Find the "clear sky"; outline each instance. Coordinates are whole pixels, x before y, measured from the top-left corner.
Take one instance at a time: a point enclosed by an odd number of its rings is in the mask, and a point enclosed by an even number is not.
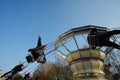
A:
[[[106,26],[107,27],[111,28],[120,27],[120,0],[0,0],[0,68],[5,72],[9,70],[19,63],[19,61],[23,61],[25,60],[25,56],[29,53],[26,51],[30,48],[35,47],[37,43],[36,44],[38,36],[39,34],[42,38],[42,42],[45,43],[49,43],[55,41],[59,35],[72,28],[88,25]]]

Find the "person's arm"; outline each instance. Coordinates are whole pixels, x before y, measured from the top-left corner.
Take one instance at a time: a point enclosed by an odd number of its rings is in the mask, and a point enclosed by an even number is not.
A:
[[[12,72],[12,70],[8,72],[7,72],[0,77],[2,78]]]
[[[24,69],[28,66],[23,66],[22,69]]]
[[[32,48],[27,50],[29,51],[27,52],[33,52],[37,51],[37,48]]]
[[[41,37],[39,35],[38,38],[37,47],[42,46],[41,39]]]

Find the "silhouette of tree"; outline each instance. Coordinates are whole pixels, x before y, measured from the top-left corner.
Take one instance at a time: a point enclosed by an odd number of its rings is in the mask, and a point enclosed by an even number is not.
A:
[[[47,63],[41,66],[40,67],[39,69],[35,71],[33,75],[32,80],[72,80],[72,76],[71,78],[72,74],[72,73],[68,65],[64,65],[59,63]]]

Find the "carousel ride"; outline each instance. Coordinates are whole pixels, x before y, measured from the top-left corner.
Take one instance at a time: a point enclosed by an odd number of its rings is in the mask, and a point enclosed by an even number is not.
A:
[[[37,61],[45,58],[46,58],[48,62],[52,55],[56,55],[57,54],[62,60],[67,61],[68,65],[69,65],[71,70],[73,73],[73,80],[114,80],[118,80],[116,79],[112,79],[110,76],[110,79],[108,75],[107,77],[105,76],[109,74],[105,71],[105,65],[111,64],[110,65],[113,67],[115,67],[115,69],[113,72],[116,70],[117,73],[120,74],[120,61],[119,63],[120,57],[118,56],[117,56],[119,52],[117,51],[120,51],[111,47],[96,47],[96,49],[92,49],[88,43],[87,39],[89,32],[90,34],[91,29],[95,28],[100,32],[104,32],[109,31],[111,30],[106,27],[103,27],[91,25],[87,25],[89,26],[85,26],[71,29],[67,31],[58,37],[56,41],[48,44],[45,44],[47,45],[47,49],[41,49],[41,46],[45,46],[43,45],[41,45],[37,47],[33,48],[33,50],[37,51],[37,54],[35,51],[35,56],[34,54],[30,54],[27,56],[26,57],[26,61],[23,62],[24,66],[26,62],[29,64],[26,64],[27,66],[28,69],[27,70],[25,66],[25,68],[21,75],[26,75],[24,74],[34,72],[35,68],[37,67],[39,63],[42,64],[43,64],[47,61],[45,59],[45,62]],[[119,36],[114,36],[110,37],[110,39],[112,42],[119,43]],[[41,55],[38,53],[40,51],[44,52],[41,50],[46,50],[44,51],[46,52]],[[36,62],[38,63],[33,64],[32,69],[31,67],[29,68],[28,66],[32,65],[30,64]],[[35,59],[33,58],[37,56],[37,59]],[[39,37],[38,42],[39,44],[39,41],[40,37]],[[110,73],[111,74],[112,74],[112,70]],[[54,52],[55,54],[51,54]],[[6,76],[6,77],[7,78],[9,75]],[[17,74],[16,72],[15,76]],[[54,61],[53,59],[52,61]],[[113,52],[115,53],[112,53]]]
[[[106,27],[102,27],[98,26],[88,25],[89,26],[85,26],[71,29],[59,36],[55,43],[56,53],[58,55],[63,59],[67,61],[73,73],[73,78],[74,76],[75,80],[110,80],[105,77],[106,73],[104,71],[104,65],[106,58],[107,54],[111,53],[114,49],[115,48],[109,47],[98,47],[95,49],[91,49],[87,41],[87,37],[90,32],[91,29],[96,28],[98,31],[103,32],[108,31],[110,30]],[[110,39],[111,41],[116,42],[117,42],[117,38],[116,36],[112,36]],[[110,57],[109,56],[107,60],[109,61]],[[112,58],[115,59],[115,57]]]

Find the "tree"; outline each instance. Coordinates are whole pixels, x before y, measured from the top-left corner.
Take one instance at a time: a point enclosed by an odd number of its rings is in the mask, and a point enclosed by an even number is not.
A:
[[[72,80],[72,76],[71,78],[72,74],[72,73],[68,65],[64,65],[59,63],[47,63],[45,64],[40,66],[40,68],[34,72],[32,79],[33,80]]]

